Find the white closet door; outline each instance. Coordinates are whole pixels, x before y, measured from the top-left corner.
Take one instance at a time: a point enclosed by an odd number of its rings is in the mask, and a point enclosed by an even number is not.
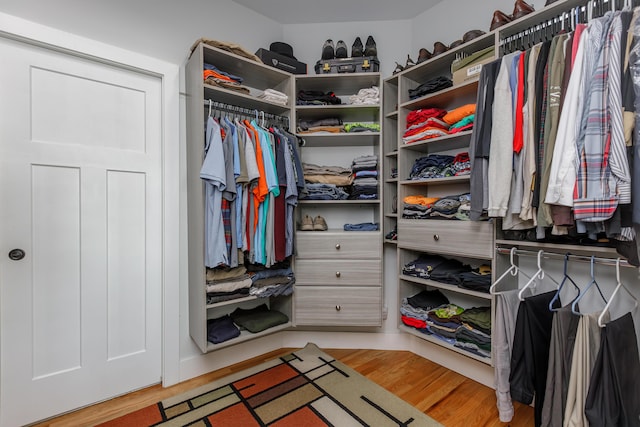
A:
[[[161,82],[159,78],[85,58],[0,38],[0,271],[0,426],[22,425],[159,382],[161,378],[161,281],[162,261]]]

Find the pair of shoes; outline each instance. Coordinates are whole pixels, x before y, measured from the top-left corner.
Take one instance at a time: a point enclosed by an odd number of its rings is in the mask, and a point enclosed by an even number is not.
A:
[[[434,44],[433,52],[432,53],[433,57],[434,57],[445,52],[450,48],[441,42],[437,40]]]
[[[309,215],[305,215],[302,220],[300,227],[300,231],[326,231],[328,228],[327,224],[324,218],[318,215],[314,218],[310,217]]]
[[[516,0],[515,2],[513,11],[511,15],[508,15],[501,11],[497,9],[493,14],[490,26],[490,31],[491,31],[516,19],[518,19],[534,11],[534,7],[523,0]]]
[[[323,45],[322,49],[321,60],[327,60],[337,58],[347,58],[348,54],[347,45],[343,40],[339,40],[335,45],[332,39],[327,39]],[[372,36],[369,36],[364,47],[359,36],[356,38],[352,46],[352,52],[351,57],[373,56],[377,56],[377,50],[375,42]]]
[[[385,235],[385,239],[390,240],[397,240],[397,226],[395,226],[390,232]]]
[[[366,56],[373,57],[377,57],[377,49],[376,44],[372,36],[369,35],[364,46],[359,35],[355,40],[352,46],[352,52],[351,57],[361,57]]]
[[[425,48],[421,48],[419,51],[419,53],[417,61],[418,64],[423,62],[427,60],[432,58],[432,53],[430,52]]]

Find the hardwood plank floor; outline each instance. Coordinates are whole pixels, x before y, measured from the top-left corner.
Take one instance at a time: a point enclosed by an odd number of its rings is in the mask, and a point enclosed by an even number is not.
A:
[[[533,408],[515,403],[515,416],[511,423],[507,424],[499,422],[496,406],[494,390],[414,354],[406,351],[322,349],[328,354],[344,363],[416,407],[447,427],[495,427],[508,425],[514,427],[534,425]],[[293,349],[281,349],[204,375],[164,389],[159,385],[150,387],[33,425],[39,427],[92,426],[149,405],[166,398],[288,353]]]

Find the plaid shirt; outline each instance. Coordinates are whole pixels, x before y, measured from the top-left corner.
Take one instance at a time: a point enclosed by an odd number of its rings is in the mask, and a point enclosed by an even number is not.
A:
[[[610,170],[609,159],[611,144],[611,127],[608,100],[609,62],[611,58],[611,39],[606,37],[611,21],[611,14],[607,13],[605,17],[594,20],[589,28],[592,32],[594,44],[591,51],[595,56],[594,69],[590,81],[589,92],[587,97],[586,122],[584,129],[584,139],[578,141],[578,159],[577,180],[574,195],[574,213],[576,220],[581,220],[587,222],[598,222],[611,218],[618,204],[618,198],[615,192],[616,185]]]

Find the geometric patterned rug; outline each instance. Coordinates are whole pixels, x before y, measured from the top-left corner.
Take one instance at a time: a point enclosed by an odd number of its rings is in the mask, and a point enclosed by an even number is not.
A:
[[[326,426],[345,427],[358,426],[393,427],[436,427],[441,425],[412,406],[347,366],[321,351],[315,344],[309,343],[302,349],[210,383],[102,424],[101,427],[148,426],[177,427],[185,426],[282,427],[322,427]]]

